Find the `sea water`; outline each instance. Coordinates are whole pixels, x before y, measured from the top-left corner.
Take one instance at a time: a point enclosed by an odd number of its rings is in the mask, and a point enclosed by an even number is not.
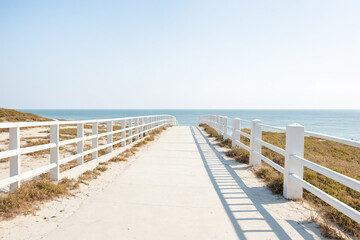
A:
[[[189,126],[197,125],[199,116],[210,114],[222,115],[231,118],[238,117],[247,120],[259,119],[265,124],[283,127],[287,125],[295,122],[303,125],[306,130],[357,140],[360,140],[360,110],[234,110],[216,109],[207,110],[203,109],[199,110],[173,110],[169,109],[165,110],[160,109],[146,110],[94,109],[83,109],[79,110],[71,109],[19,109],[20,111],[29,112],[53,119],[79,120],[117,118],[126,117],[163,114],[176,116],[179,125]],[[251,127],[244,124],[243,127]]]

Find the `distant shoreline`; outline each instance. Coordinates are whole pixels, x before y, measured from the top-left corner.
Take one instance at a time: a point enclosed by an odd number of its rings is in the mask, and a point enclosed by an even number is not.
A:
[[[268,109],[264,110],[255,109],[251,110],[229,110],[201,109],[197,110],[191,109],[187,110],[175,109],[146,109],[144,110],[136,109],[51,109],[24,109],[22,110],[52,119],[81,120],[128,117],[144,115],[163,114],[174,115],[177,119],[180,125],[186,126],[197,125],[198,118],[203,115],[212,114],[227,116],[232,118],[237,117],[248,120],[259,119],[267,124],[277,126],[284,127],[288,124],[296,122],[302,124],[307,130],[356,140],[360,140],[360,110],[348,110],[344,109],[340,110],[317,110],[313,109],[303,110],[296,109],[290,110],[281,109],[275,110]]]

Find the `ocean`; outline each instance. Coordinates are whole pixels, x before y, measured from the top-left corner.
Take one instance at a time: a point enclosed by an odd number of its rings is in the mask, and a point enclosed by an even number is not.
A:
[[[98,119],[115,118],[136,116],[161,114],[172,115],[176,117],[179,124],[187,126],[196,125],[200,116],[210,114],[222,115],[231,118],[238,117],[247,120],[259,119],[265,124],[284,127],[288,124],[296,122],[303,125],[306,130],[347,138],[355,140],[360,140],[360,110],[227,110],[223,109],[215,110],[214,109],[208,110],[161,110],[129,110],[111,109],[113,110],[87,109],[78,110],[72,109],[18,109],[21,111],[37,114],[48,118],[57,119],[75,120]],[[244,127],[249,127],[249,125],[244,125]]]

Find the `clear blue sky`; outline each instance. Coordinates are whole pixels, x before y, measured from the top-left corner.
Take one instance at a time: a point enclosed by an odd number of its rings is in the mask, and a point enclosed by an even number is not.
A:
[[[241,108],[360,108],[360,1],[336,0],[272,1],[268,0],[200,1],[195,0],[161,1],[47,1],[22,1],[0,0],[0,107],[16,108]]]

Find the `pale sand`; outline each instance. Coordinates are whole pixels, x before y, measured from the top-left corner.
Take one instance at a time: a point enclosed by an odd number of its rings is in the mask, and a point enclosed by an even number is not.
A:
[[[31,154],[21,155],[21,172],[24,172],[35,169],[50,163],[50,156],[49,151],[37,155],[33,156]],[[20,132],[20,142],[21,148],[25,146],[30,142],[40,140],[49,139],[49,127],[35,127],[31,128],[23,129]],[[60,159],[62,159],[70,156],[76,154],[77,150],[76,143],[71,144],[60,147],[60,151],[59,153]],[[5,132],[0,132],[0,151],[5,151],[9,149],[9,134]],[[9,161],[4,162],[1,158],[0,160],[0,180],[9,177]],[[87,150],[91,148],[92,140],[84,141],[84,150]],[[106,144],[106,137],[101,137],[103,138],[99,138],[99,146]],[[85,136],[90,136],[93,130],[85,128],[84,131]],[[76,128],[73,126],[65,126],[67,125],[61,127],[61,129],[67,129]],[[4,188],[0,189],[0,193],[2,191],[8,192],[8,188]],[[105,124],[99,124],[99,128],[105,128]],[[62,135],[65,136],[71,136],[69,135]]]
[[[56,200],[40,204],[39,209],[35,214],[24,216],[17,216],[16,218],[6,221],[0,221],[0,239],[4,239],[8,240],[13,239],[32,239],[36,240],[44,234],[50,232],[58,227],[59,223],[63,222],[70,216],[74,214],[80,207],[88,202],[93,197],[101,193],[103,189],[114,181],[116,177],[123,173],[133,162],[144,154],[150,146],[156,142],[157,137],[154,142],[150,142],[146,145],[142,146],[139,151],[125,162],[109,163],[107,171],[102,173],[97,179],[91,181],[89,185],[81,184],[79,189],[73,192],[74,196],[57,199]]]

